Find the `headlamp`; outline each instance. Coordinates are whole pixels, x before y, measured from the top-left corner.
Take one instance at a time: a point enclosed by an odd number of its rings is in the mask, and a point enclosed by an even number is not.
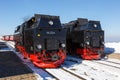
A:
[[[36,49],[41,49],[42,47],[41,43],[40,45],[39,43],[36,47],[38,48]]]
[[[67,46],[63,43],[60,45],[63,47]]]
[[[86,44],[89,45],[91,43],[87,41]]]

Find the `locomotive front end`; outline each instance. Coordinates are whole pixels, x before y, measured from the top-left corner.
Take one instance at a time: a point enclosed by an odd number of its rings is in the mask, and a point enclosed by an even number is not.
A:
[[[66,31],[67,30],[63,29],[62,28],[59,17],[57,16],[52,16],[46,15],[48,16],[42,15],[43,16],[37,15],[36,14],[36,18],[38,22],[37,26],[38,25],[39,26],[35,29],[34,34],[34,49],[38,55],[37,54],[37,58],[38,62],[34,62],[34,63],[36,66],[44,68],[44,67],[51,68],[60,66],[64,61],[66,57]],[[40,60],[40,64],[39,62]]]
[[[100,22],[98,21],[89,21],[87,26],[88,26],[87,30],[85,30],[83,31],[84,35],[84,42],[83,42],[85,46],[83,48],[85,49],[78,49],[77,53],[78,52],[80,51],[78,50],[83,51],[85,52],[83,53],[85,54],[81,55],[84,59],[90,59],[88,60],[95,59],[101,59],[103,57],[104,53],[104,32],[101,28]]]
[[[67,49],[69,53],[70,52],[73,55],[78,55],[82,57],[84,59],[92,60],[93,59],[100,59],[105,56],[104,51],[104,32],[101,28],[100,22],[98,21],[88,21],[88,19],[80,18],[76,19],[78,20],[72,21],[69,23],[65,24],[65,28],[66,27],[68,31],[67,42],[67,47],[68,45]]]
[[[21,52],[25,59],[28,58],[32,61],[35,66],[42,68],[55,68],[61,65],[64,61],[66,57],[66,30],[62,28],[60,21],[59,16],[53,16],[47,15],[35,14],[32,18],[27,21],[25,21],[22,25],[18,26],[14,34],[14,38],[15,44],[16,49]]]

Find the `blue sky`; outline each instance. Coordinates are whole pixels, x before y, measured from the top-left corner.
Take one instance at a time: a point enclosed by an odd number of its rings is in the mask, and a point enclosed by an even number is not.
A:
[[[105,32],[105,40],[108,41],[120,41],[120,0],[0,0],[0,35],[4,35],[13,34],[15,27],[23,22],[25,18],[31,17],[32,16],[36,13],[39,14],[43,14],[56,15],[60,16],[61,21],[62,23],[69,22],[69,21],[77,19],[78,17],[83,18],[87,18],[90,20],[97,20],[101,21],[102,28]]]

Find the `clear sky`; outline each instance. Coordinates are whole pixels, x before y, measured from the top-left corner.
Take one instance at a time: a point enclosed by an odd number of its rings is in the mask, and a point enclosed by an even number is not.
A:
[[[61,21],[62,23],[69,22],[69,21],[77,19],[78,17],[83,18],[87,18],[90,20],[97,20],[101,21],[102,28],[105,32],[105,40],[108,41],[120,41],[120,0],[0,0],[0,35],[4,35],[13,34],[15,27],[21,24],[26,18],[30,18],[32,16],[36,13],[39,14],[43,14],[56,15],[60,16]]]

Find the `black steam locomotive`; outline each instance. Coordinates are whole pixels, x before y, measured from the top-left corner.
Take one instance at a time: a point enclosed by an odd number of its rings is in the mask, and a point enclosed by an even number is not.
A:
[[[101,28],[100,22],[98,21],[88,21],[88,19],[80,18],[78,18],[78,19],[65,24],[64,25],[65,28],[67,28],[67,49],[68,53],[72,54],[76,54],[80,56],[84,59],[90,59],[88,60],[95,59],[100,59],[104,54],[104,32]]]
[[[16,29],[14,33],[14,37],[15,45],[16,49],[22,53],[25,58],[30,58],[30,59],[33,63],[35,65],[42,68],[54,68],[59,66],[63,63],[65,58],[66,58],[66,29],[63,29],[60,21],[59,16],[55,16],[45,15],[35,14],[34,17],[33,17],[27,21],[26,21],[21,25],[19,25]]]

